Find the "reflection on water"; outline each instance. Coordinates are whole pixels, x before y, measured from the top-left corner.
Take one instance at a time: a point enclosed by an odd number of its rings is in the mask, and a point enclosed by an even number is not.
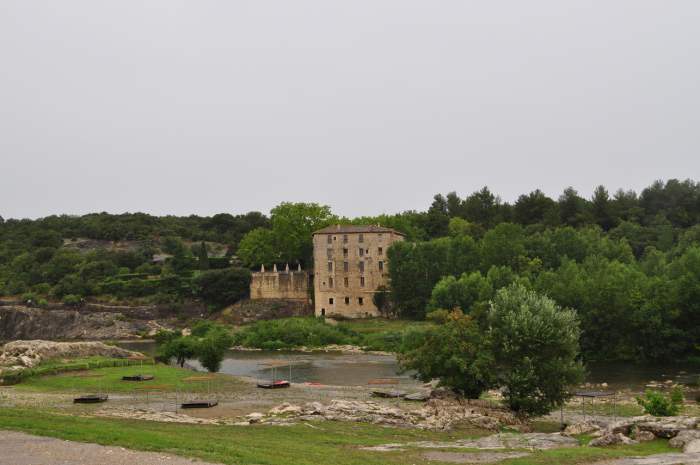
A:
[[[345,386],[365,385],[368,379],[397,377],[398,364],[394,355],[348,354],[337,352],[314,351],[310,353],[297,351],[251,351],[229,350],[220,373],[256,377],[257,363],[272,362],[292,362],[292,382],[309,382]],[[586,381],[594,385],[608,383],[606,390],[620,390],[629,389],[635,392],[642,392],[650,381],[662,383],[667,380],[695,387],[700,373],[700,363],[650,363],[640,364],[617,362],[588,362],[587,367],[589,375]],[[152,342],[130,342],[119,344],[122,348],[153,354],[160,344]],[[409,378],[409,374],[399,375],[401,384],[408,388],[417,386],[419,382]],[[269,368],[260,373],[261,378],[270,379],[272,374]],[[288,370],[278,368],[278,377],[288,378]],[[201,365],[196,361],[187,361],[200,369]]]

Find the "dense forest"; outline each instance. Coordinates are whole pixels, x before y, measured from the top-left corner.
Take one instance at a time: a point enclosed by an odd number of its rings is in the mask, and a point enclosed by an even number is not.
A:
[[[515,281],[577,311],[583,331],[581,343],[586,357],[631,360],[667,360],[698,357],[700,336],[700,185],[690,180],[657,181],[640,192],[618,190],[612,195],[601,185],[589,200],[581,197],[574,188],[568,188],[555,200],[538,190],[522,195],[512,204],[503,202],[486,187],[462,199],[454,192],[436,195],[428,210],[350,219],[334,216],[326,205],[281,203],[267,215],[256,212],[235,216],[224,213],[209,217],[157,217],[142,213],[115,215],[105,213],[76,216],[53,216],[36,220],[9,219],[0,225],[0,294],[36,299],[72,301],[83,298],[133,302],[177,303],[188,297],[201,297],[213,308],[240,298],[250,277],[248,270],[229,266],[229,256],[247,268],[300,263],[307,268],[311,262],[311,232],[332,224],[379,224],[406,233],[406,241],[387,250],[392,311],[408,318],[424,319],[429,311],[459,307],[465,312],[475,312],[499,290]],[[96,250],[82,253],[68,245],[80,238],[109,241],[138,240],[138,246],[130,251]],[[151,263],[155,253],[171,255],[163,267]]]

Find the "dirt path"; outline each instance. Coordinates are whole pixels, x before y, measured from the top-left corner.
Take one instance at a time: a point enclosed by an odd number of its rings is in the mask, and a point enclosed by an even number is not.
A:
[[[195,460],[188,458],[184,458],[168,454],[135,451],[116,446],[104,446],[36,436],[20,432],[0,431],[0,462],[4,464],[21,465],[86,465],[90,464],[115,465],[137,464],[142,465],[161,465],[165,463],[172,465],[179,465],[192,464]],[[204,465],[211,462],[195,462]]]

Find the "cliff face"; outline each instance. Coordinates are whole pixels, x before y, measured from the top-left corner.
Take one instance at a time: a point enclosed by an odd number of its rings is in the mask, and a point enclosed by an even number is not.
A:
[[[66,339],[81,339],[90,340],[131,338],[144,331],[152,331],[164,327],[165,323],[154,320],[137,320],[121,314],[112,312],[83,314],[77,311],[61,310],[53,310],[45,311],[40,309],[11,306],[0,307],[0,341],[41,339],[45,340]]]

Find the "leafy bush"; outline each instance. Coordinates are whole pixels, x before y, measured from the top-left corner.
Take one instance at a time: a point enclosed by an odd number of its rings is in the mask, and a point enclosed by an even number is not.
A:
[[[341,323],[337,326],[327,325],[323,319],[312,317],[302,317],[258,322],[245,330],[235,334],[237,343],[248,347],[263,348],[263,344],[271,342],[275,343],[280,340],[284,347],[295,347],[302,346],[317,347],[332,344],[351,344],[360,342],[360,335],[346,324]]]
[[[38,302],[39,298],[34,294],[32,293],[28,293],[23,295],[22,294],[21,300],[23,303],[27,303],[28,301],[37,302]]]
[[[197,295],[205,300],[208,304],[223,305],[227,305],[235,303],[243,296],[250,292],[250,285],[252,281],[252,276],[249,270],[242,268],[228,268],[219,270],[210,270],[202,273],[191,280]]]
[[[191,335],[199,337],[204,337],[209,330],[214,326],[214,323],[207,321],[200,321],[192,327],[191,331]]]
[[[646,414],[647,413],[656,416],[674,416],[678,411],[678,406],[674,405],[669,398],[665,397],[663,394],[655,392],[647,388],[646,393],[646,399],[640,396],[636,397],[637,403],[643,407]]]
[[[80,301],[82,299],[78,296],[71,294],[67,295],[65,295],[61,300],[62,303],[66,305],[73,306],[77,305]]]
[[[48,308],[48,304],[46,300],[47,299],[40,299],[39,302],[39,307],[44,310],[47,310]]]
[[[670,400],[673,405],[682,405],[685,399],[684,390],[685,385],[679,385],[672,389],[670,396]]]
[[[39,294],[43,295],[47,295],[50,291],[51,290],[51,286],[47,283],[41,283],[34,286],[34,291]]]
[[[183,333],[182,330],[178,329],[171,331],[163,329],[158,329],[153,337],[156,342],[168,342],[183,337]]]

